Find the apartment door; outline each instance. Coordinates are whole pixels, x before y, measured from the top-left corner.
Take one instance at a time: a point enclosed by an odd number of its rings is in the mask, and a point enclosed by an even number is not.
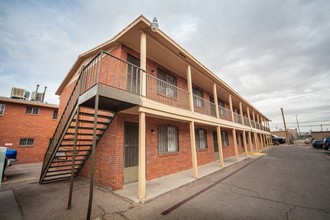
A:
[[[127,91],[138,94],[140,94],[140,69],[136,67],[140,67],[140,60],[128,54],[127,56],[127,60],[129,64],[127,66],[127,78],[126,87]]]
[[[219,160],[219,150],[218,146],[220,145],[218,145],[217,132],[215,131],[213,131],[213,135],[214,149],[214,155],[216,160]]]
[[[124,134],[124,170],[123,174],[124,178],[124,184],[137,181],[138,179],[138,124],[134,123],[125,123]]]

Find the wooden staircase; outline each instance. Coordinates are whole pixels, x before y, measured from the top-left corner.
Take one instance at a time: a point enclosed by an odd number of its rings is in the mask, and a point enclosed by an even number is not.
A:
[[[75,133],[77,132],[76,149],[76,153],[74,161],[74,175],[76,176],[90,156],[92,149],[93,139],[94,117],[94,110],[89,108],[84,107],[80,107],[79,114],[76,110],[74,116],[68,126],[62,140],[58,145],[57,149],[53,152],[53,156],[49,163],[48,167],[42,174],[40,179],[40,183],[45,183],[64,180],[70,178],[71,174],[73,158]],[[115,113],[109,111],[99,110],[97,115],[96,140],[98,142],[110,124],[115,115]],[[75,132],[76,127],[77,131]]]

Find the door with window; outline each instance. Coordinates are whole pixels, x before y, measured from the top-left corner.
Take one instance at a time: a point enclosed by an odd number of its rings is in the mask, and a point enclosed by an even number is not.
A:
[[[124,184],[137,181],[138,179],[138,124],[134,123],[125,123],[124,134],[124,170],[123,174],[124,178]]]
[[[127,91],[137,94],[140,94],[140,69],[137,67],[140,67],[140,60],[128,54],[127,57],[127,62],[129,63],[127,66],[127,78],[126,87]]]

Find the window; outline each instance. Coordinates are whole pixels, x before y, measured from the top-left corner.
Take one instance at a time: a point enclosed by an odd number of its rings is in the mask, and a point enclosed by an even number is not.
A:
[[[140,60],[131,55],[128,54],[127,57],[128,64],[127,67],[127,78],[126,87],[127,91],[138,94],[140,94],[140,69],[138,68],[140,65]]]
[[[58,110],[54,110],[53,115],[53,119],[57,119],[58,117]]]
[[[168,74],[163,71],[158,69],[157,71],[158,85],[158,94],[167,96],[168,97],[176,99],[177,97],[177,90],[176,85],[177,87],[177,82],[176,78]]]
[[[159,153],[161,154],[166,153],[177,152],[179,151],[178,144],[178,128],[174,126],[162,125],[160,127],[159,125],[158,133],[159,145],[158,143]]]
[[[222,134],[222,146],[224,147],[228,147],[229,145],[228,137],[228,133],[225,131],[223,131]]]
[[[39,114],[39,108],[33,107],[26,107],[26,112],[24,113],[31,114],[35,114],[35,115]]]
[[[193,94],[194,94],[193,98],[194,106],[200,107],[204,107],[203,91],[200,90],[196,88],[193,88]]]
[[[237,132],[236,133],[236,142],[238,146],[239,144],[239,136]]]
[[[207,148],[206,135],[206,130],[204,129],[195,129],[195,141],[196,149],[205,149]]]
[[[20,141],[20,146],[33,146],[34,144],[34,139],[32,138],[21,138]]]
[[[5,111],[5,104],[0,104],[0,116],[3,116]]]

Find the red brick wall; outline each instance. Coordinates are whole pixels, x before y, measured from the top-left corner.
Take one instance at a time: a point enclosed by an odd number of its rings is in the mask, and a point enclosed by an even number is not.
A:
[[[146,147],[147,153],[146,158],[147,164],[146,176],[147,180],[151,180],[157,178],[175,173],[192,168],[191,151],[189,123],[186,123],[146,117]],[[125,122],[131,122],[138,123],[138,116],[118,113],[100,141],[96,149],[95,178],[97,183],[112,187],[114,190],[122,188],[123,182],[123,160],[124,126]],[[158,126],[164,124],[178,127],[179,131],[179,152],[175,153],[165,154],[160,155],[158,151]],[[213,129],[209,127],[202,127],[196,126],[196,128],[204,128],[207,132],[207,149],[197,151],[198,166],[212,162],[215,160],[213,138],[212,133]],[[90,158],[86,163],[80,174],[81,177],[89,178],[90,166]]]
[[[229,146],[225,147],[222,148],[223,152],[223,157],[226,158],[230,157],[235,156],[234,145],[232,133],[232,130],[228,129],[221,128],[221,132],[224,131],[226,131],[228,134],[228,138]]]
[[[39,162],[43,161],[44,155],[49,143],[49,140],[52,136],[57,125],[58,120],[52,119],[54,110],[53,108],[39,107],[40,109],[39,114],[37,115],[26,114],[25,112],[28,105],[23,104],[9,103],[1,103],[5,105],[5,114],[2,116],[0,116],[0,146],[5,146],[5,143],[12,143],[12,146],[6,146],[10,149],[16,149],[18,153],[17,158],[17,163],[28,163]],[[19,146],[21,138],[34,138],[34,146]]]
[[[165,120],[152,118],[147,118],[146,122],[147,126],[147,180],[155,179],[156,178],[167,175],[182,171],[187,169],[192,168],[191,152],[189,124],[185,123]],[[158,149],[158,129],[159,125],[164,125],[164,124],[178,127],[179,131],[179,152],[167,154],[160,155]],[[155,132],[155,135],[151,133],[152,128]]]

